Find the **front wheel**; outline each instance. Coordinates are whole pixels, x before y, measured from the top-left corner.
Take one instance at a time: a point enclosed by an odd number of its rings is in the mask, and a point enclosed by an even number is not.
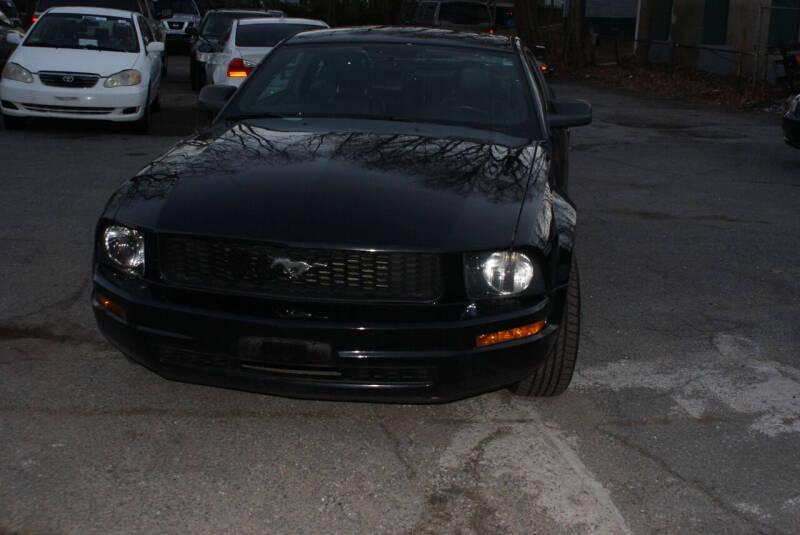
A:
[[[580,328],[580,290],[579,277],[576,259],[573,252],[569,279],[562,320],[556,342],[542,365],[529,376],[510,388],[513,393],[523,396],[543,396],[547,397],[559,395],[565,391],[569,385],[573,374],[577,356]]]
[[[141,118],[132,123],[132,129],[134,133],[143,135],[149,133],[151,120],[151,112],[150,99],[149,93],[145,101],[143,114]]]

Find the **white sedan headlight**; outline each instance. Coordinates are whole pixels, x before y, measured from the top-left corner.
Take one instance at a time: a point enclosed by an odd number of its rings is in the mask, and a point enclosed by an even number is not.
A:
[[[140,84],[142,81],[142,76],[140,71],[132,69],[128,69],[112,75],[108,77],[104,84],[104,87],[110,88],[126,86],[134,86]]]
[[[465,279],[468,295],[473,298],[511,296],[523,294],[530,288],[535,279],[541,279],[541,274],[537,275],[535,263],[524,253],[512,251],[498,251],[478,254],[465,255]],[[537,289],[543,281],[537,280]]]
[[[32,73],[20,65],[15,63],[9,62],[5,66],[2,72],[2,77],[8,79],[28,83],[33,83],[33,77]]]

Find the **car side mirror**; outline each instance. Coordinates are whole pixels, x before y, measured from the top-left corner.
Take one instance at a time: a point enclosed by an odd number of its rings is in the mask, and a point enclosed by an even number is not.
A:
[[[236,91],[237,88],[234,86],[219,84],[204,86],[200,93],[198,99],[199,106],[204,109],[210,112],[215,113],[219,112],[227,103]]]
[[[550,111],[548,115],[548,124],[550,128],[566,128],[587,125],[592,122],[592,106],[588,101],[582,100],[552,99],[550,102]]]
[[[14,31],[9,31],[6,36],[6,41],[11,44],[15,45],[19,45],[22,41],[23,37],[18,32]]]
[[[146,47],[147,53],[160,53],[164,52],[165,48],[165,43],[158,41],[151,41]]]

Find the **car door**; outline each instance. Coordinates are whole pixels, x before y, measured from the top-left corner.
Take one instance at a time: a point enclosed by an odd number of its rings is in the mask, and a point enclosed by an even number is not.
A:
[[[155,98],[159,91],[161,76],[161,53],[150,53],[147,49],[148,44],[156,40],[151,30],[149,25],[142,15],[137,15],[137,21],[144,45],[143,55],[144,61],[143,68],[147,70],[149,74],[150,86],[150,93],[151,99]]]

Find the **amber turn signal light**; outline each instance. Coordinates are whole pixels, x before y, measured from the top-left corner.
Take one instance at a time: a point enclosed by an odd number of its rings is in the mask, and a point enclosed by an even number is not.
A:
[[[124,309],[119,305],[107,297],[99,293],[95,293],[95,300],[104,308],[113,314],[120,318],[124,320],[126,319],[126,313]]]
[[[540,321],[514,328],[476,336],[476,347],[483,347],[518,339],[529,337],[539,333],[546,325],[546,320],[540,320]]]

